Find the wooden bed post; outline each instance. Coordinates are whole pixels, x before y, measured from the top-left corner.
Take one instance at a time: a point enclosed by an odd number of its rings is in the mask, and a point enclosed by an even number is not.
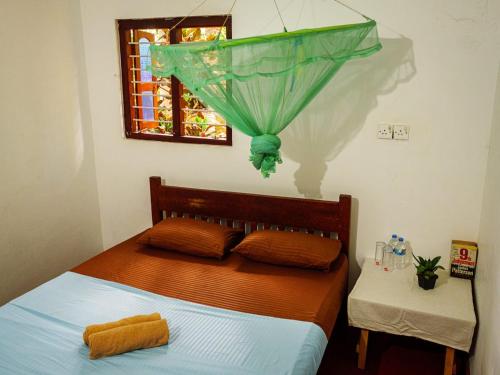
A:
[[[152,221],[153,225],[159,223],[163,218],[162,212],[159,205],[159,201],[161,184],[161,177],[155,176],[149,177],[150,185],[151,211],[152,217]]]
[[[338,239],[341,241],[343,250],[347,256],[349,256],[350,236],[351,207],[351,196],[349,195],[341,194],[339,200],[339,212],[340,228],[338,232]]]

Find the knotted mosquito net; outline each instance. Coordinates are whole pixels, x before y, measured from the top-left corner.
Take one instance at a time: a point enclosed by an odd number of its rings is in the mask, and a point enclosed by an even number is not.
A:
[[[363,23],[304,30],[232,40],[221,40],[164,46],[151,45],[152,71],[155,76],[167,76],[174,75],[192,92],[226,119],[229,125],[252,137],[250,161],[266,177],[276,170],[276,164],[282,162],[279,150],[282,142],[277,135],[285,128],[331,79],[344,63],[353,58],[367,56],[381,49],[374,20],[369,19]]]

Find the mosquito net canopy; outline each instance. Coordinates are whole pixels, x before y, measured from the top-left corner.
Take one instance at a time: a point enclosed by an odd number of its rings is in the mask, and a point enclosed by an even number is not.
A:
[[[276,168],[276,164],[282,162],[279,150],[282,143],[277,136],[319,92],[349,59],[367,56],[381,49],[374,19],[363,23],[304,30],[249,38],[159,46],[151,45],[152,71],[155,76],[167,76],[174,75],[194,94],[224,117],[229,125],[252,137],[250,161],[267,178]]]

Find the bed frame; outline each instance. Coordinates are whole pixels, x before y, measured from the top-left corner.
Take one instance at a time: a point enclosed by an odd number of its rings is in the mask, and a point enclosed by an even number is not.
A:
[[[205,220],[231,226],[236,228],[244,226],[246,233],[256,230],[267,229],[305,232],[322,236],[337,238],[342,242],[342,249],[345,254],[349,253],[351,203],[351,195],[340,195],[338,202],[306,199],[281,197],[178,187],[162,185],[161,177],[150,177],[151,208],[153,225],[168,217],[188,217]]]

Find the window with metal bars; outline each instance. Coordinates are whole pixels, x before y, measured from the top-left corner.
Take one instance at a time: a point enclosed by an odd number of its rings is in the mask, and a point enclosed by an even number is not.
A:
[[[151,62],[149,48],[151,44],[163,45],[213,40],[219,36],[223,38],[231,38],[231,17],[224,16],[148,19],[118,20],[120,47],[125,133],[127,138],[193,143],[232,145],[232,134],[231,129],[220,115],[205,105],[194,95],[175,77],[154,77],[147,69]]]

